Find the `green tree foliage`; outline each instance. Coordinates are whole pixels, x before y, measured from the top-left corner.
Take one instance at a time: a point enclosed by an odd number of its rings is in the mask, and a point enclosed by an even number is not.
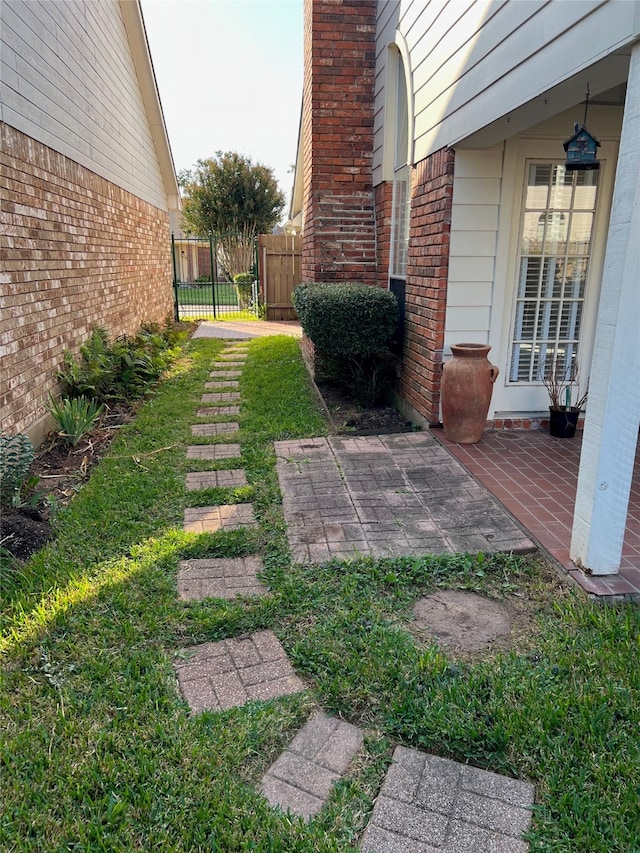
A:
[[[285,205],[284,195],[279,189],[272,169],[260,164],[254,164],[251,159],[234,152],[217,152],[214,158],[199,160],[193,169],[182,171],[178,177],[183,193],[183,226],[185,230],[202,237],[209,232],[220,235],[230,232],[268,233],[279,220]]]

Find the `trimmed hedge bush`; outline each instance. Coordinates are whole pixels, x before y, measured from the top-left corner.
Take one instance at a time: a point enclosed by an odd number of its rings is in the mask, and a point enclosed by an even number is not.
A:
[[[396,329],[398,321],[398,308],[396,298],[390,291],[357,283],[303,283],[293,291],[292,300],[304,332],[313,342],[315,347],[325,355],[337,357],[372,356],[385,350]]]
[[[253,294],[254,277],[251,271],[234,275],[233,279],[239,301],[240,307],[245,309],[250,307]]]
[[[387,346],[398,326],[398,308],[396,298],[391,292],[374,287],[356,283],[308,283],[297,286],[292,295],[292,300],[305,334],[315,346],[315,368],[317,377],[345,386],[352,395],[369,407],[381,399],[396,377],[397,359]]]

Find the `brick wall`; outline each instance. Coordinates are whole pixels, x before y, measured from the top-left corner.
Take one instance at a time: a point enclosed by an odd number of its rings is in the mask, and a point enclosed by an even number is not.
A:
[[[42,437],[45,401],[57,386],[55,375],[66,349],[76,350],[88,337],[92,326],[104,325],[112,335],[135,332],[143,321],[163,321],[172,311],[172,279],[168,214],[147,203],[7,125],[0,123],[2,208],[2,271],[0,275],[0,350],[2,374],[0,389],[1,430],[9,432],[29,432],[36,441]]]
[[[359,281],[369,284],[376,284],[375,243],[375,221],[372,178],[375,65],[376,0],[305,0],[305,67],[302,129],[304,153],[302,279],[308,281]]]
[[[376,285],[385,289],[389,287],[390,254],[391,248],[391,234],[393,199],[393,182],[383,182],[375,187],[374,193],[376,232]]]
[[[442,356],[444,338],[451,216],[453,189],[454,151],[450,149],[441,149],[417,164],[413,171],[411,198],[410,232],[406,286],[404,364],[400,385],[400,395],[411,407],[428,421],[433,423],[439,421],[439,402]]]

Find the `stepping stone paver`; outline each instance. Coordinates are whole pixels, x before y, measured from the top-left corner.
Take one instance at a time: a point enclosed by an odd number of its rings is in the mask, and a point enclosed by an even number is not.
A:
[[[529,829],[535,792],[531,784],[399,746],[394,751],[393,760],[375,804],[373,812],[360,846],[365,853],[471,853],[527,853],[529,845],[520,838]]]
[[[256,556],[236,558],[194,559],[180,562],[178,576],[178,592],[180,600],[201,600],[208,597],[232,599],[238,596],[265,595],[268,591],[266,587],[256,576],[263,568],[262,559]]]
[[[294,560],[320,562],[334,557],[345,559],[360,553],[383,557],[426,553],[532,551],[536,548],[493,496],[470,476],[454,458],[428,432],[379,436],[315,438],[276,442],[277,466],[288,536]]]
[[[307,722],[288,747],[273,764],[262,779],[261,790],[271,805],[296,814],[307,820],[319,811],[330,794],[334,784],[347,770],[363,742],[363,733],[356,726],[318,712]]]
[[[233,530],[245,527],[253,527],[257,525],[252,504],[237,504],[233,505],[221,505],[215,506],[186,508],[184,512],[184,532],[200,533],[215,532],[219,530]]]
[[[241,456],[241,446],[238,444],[220,444],[216,445],[208,444],[198,445],[187,446],[186,459],[195,459],[211,461],[219,461],[239,457]]]
[[[208,378],[213,379],[226,379],[231,380],[238,379],[242,376],[242,371],[230,370],[211,371]]]
[[[232,489],[238,486],[247,486],[247,476],[242,468],[228,468],[222,471],[195,471],[186,475],[185,480],[185,484],[188,491],[193,491],[197,489]]]
[[[176,675],[182,695],[190,707],[192,716],[207,710],[216,711],[241,706],[252,700],[268,700],[276,697],[304,691],[305,686],[295,673],[282,646],[272,631],[265,630],[246,637],[219,641],[183,649],[179,660],[175,662]]]
[[[247,485],[246,475],[244,469],[228,469],[224,470],[219,470],[187,473],[185,480],[186,490],[197,490],[209,488],[232,488]]]
[[[223,422],[221,423],[215,423],[197,424],[191,426],[191,432],[193,436],[204,437],[213,437],[238,432],[240,425],[236,422]]]
[[[228,389],[226,388],[233,389],[239,388],[239,380],[230,380],[228,381],[218,380],[210,382],[205,382],[205,389]]]
[[[224,415],[238,415],[240,412],[240,406],[218,406],[220,407],[206,408],[201,408],[197,410],[196,415],[198,417],[206,418],[211,417],[216,417]]]
[[[244,362],[247,358],[248,353],[239,351],[223,350],[219,355],[216,361],[220,361],[227,362],[236,360],[240,363]]]
[[[201,400],[202,404],[231,403],[239,402],[241,399],[241,394],[238,392],[221,392],[217,393],[206,393],[202,395]]]

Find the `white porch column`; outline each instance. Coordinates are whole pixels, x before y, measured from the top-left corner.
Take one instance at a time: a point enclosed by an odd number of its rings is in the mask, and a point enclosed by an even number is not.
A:
[[[602,286],[591,370],[589,395],[577,490],[570,555],[576,564],[598,575],[615,573],[619,570],[627,515],[635,452],[640,422],[640,42],[633,46],[630,65],[622,131],[603,274]]]

